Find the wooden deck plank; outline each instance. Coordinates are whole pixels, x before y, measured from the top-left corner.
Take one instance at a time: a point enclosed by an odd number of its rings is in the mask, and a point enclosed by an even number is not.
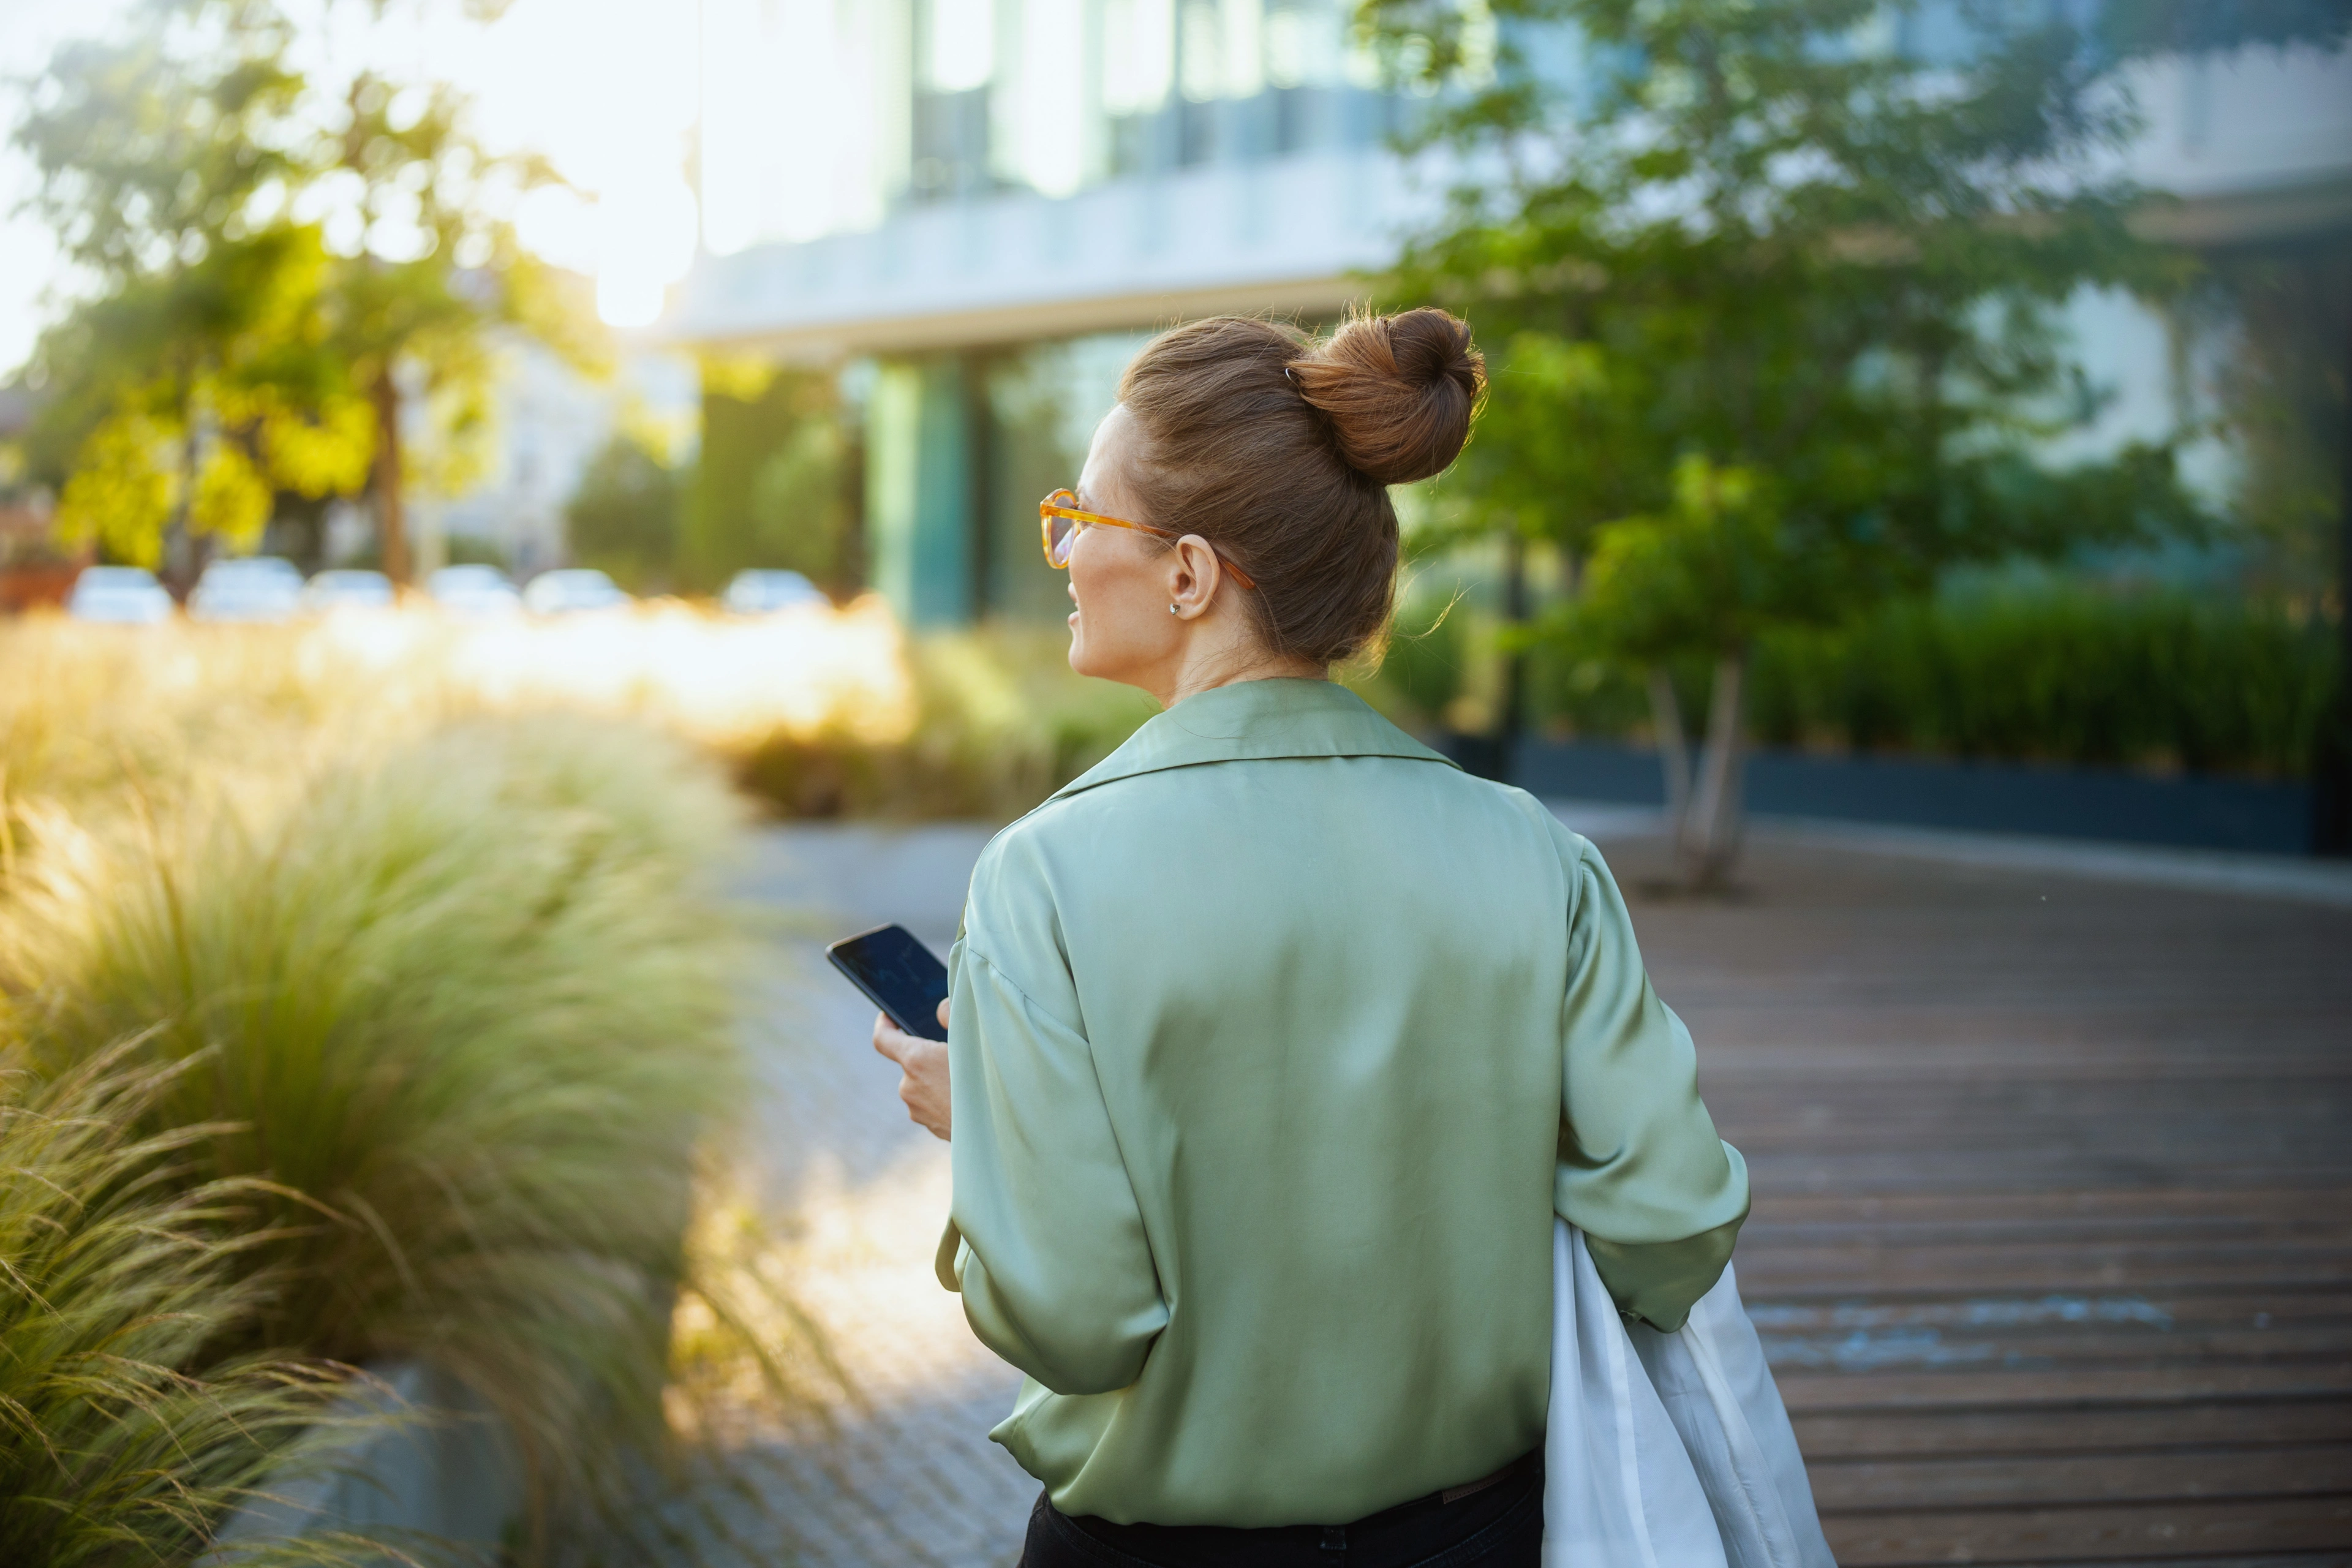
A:
[[[2293,1552],[2255,1556],[2235,1555],[2223,1556],[2145,1557],[2102,1561],[2099,1568],[2352,1568],[2352,1550],[2326,1550],[2315,1552]],[[2018,1568],[2063,1568],[2060,1563],[2045,1563],[2018,1565]]]
[[[2352,1537],[2352,1498],[2288,1498],[2261,1500],[2134,1501],[2113,1505],[1829,1515],[1822,1523],[1841,1568],[1894,1568],[1952,1563],[2005,1563],[2087,1562],[2172,1553],[2207,1555],[2310,1552],[2337,1548]]]
[[[1841,1329],[1923,1327],[1961,1332],[1999,1328],[2026,1332],[2049,1323],[2092,1330],[2110,1323],[2154,1321],[2185,1332],[2221,1328],[2283,1328],[2318,1323],[2352,1328],[2352,1291],[2332,1289],[2289,1291],[2227,1286],[2220,1289],[2136,1293],[2099,1292],[2005,1296],[1963,1289],[1938,1296],[1906,1296],[1899,1300],[1855,1300],[1829,1301],[1750,1300],[1751,1312],[1760,1331],[1769,1333],[1827,1332]]]
[[[2032,1455],[2132,1452],[2160,1454],[2186,1449],[2234,1448],[2352,1443],[2352,1400],[2287,1400],[2242,1403],[2195,1403],[2169,1409],[2158,1422],[2138,1407],[2032,1407],[2019,1409],[1921,1411],[1906,1407],[1864,1413],[1796,1413],[1791,1421],[1808,1463],[1907,1457],[1996,1458]]]
[[[2305,1363],[2340,1356],[2347,1335],[2341,1324],[2330,1323],[2294,1329],[2187,1331],[2149,1326],[2097,1334],[2062,1325],[2036,1334],[1933,1331],[1837,1331],[1799,1335],[1776,1332],[1764,1339],[1769,1363],[1781,1375],[1824,1369],[1858,1372],[1906,1366],[2088,1371],[2105,1368],[2228,1364]]]
[[[2201,1187],[2026,1193],[1778,1194],[1751,1219],[1750,1227],[1808,1225],[1958,1226],[2069,1221],[2126,1225],[2158,1223],[2257,1223],[2265,1219],[2334,1226],[2352,1210],[2352,1188],[2317,1189],[2300,1187],[2221,1191]]]
[[[1659,897],[1660,846],[1611,846],[1659,990],[1700,1042],[1702,1086],[1724,1134],[1748,1155],[1756,1206],[1737,1258],[1742,1290],[1768,1342],[1841,1559],[1852,1568],[1927,1563],[2170,1563],[2176,1568],[2352,1568],[2352,911],[1758,844],[1743,897],[1727,901]]]
[[[2336,1360],[2288,1365],[2212,1366],[2192,1363],[2173,1367],[2052,1372],[1974,1368],[1940,1372],[1786,1373],[1775,1374],[1784,1400],[1791,1413],[1906,1408],[1916,1411],[2068,1405],[2148,1406],[2255,1398],[2352,1398],[2352,1362]]]
[[[1956,1219],[1792,1221],[1778,1215],[1749,1220],[1743,1239],[1769,1241],[1774,1247],[1863,1244],[1879,1247],[2113,1244],[2142,1241],[2163,1246],[2212,1241],[2227,1244],[2277,1241],[2352,1247],[2352,1226],[2335,1219],[2277,1215],[2152,1215],[2125,1219],[2100,1216],[1985,1217],[1968,1222]]]
[[[1901,1508],[1910,1510],[2198,1500],[2340,1496],[2352,1471],[2352,1446],[2333,1445],[2153,1454],[2145,1452],[2047,1454],[2030,1458],[1883,1459],[1838,1463],[1810,1462],[1817,1503],[1825,1513]]]
[[[2190,1176],[2217,1190],[2274,1182],[2275,1169],[2249,1162],[2158,1163],[2138,1158],[2053,1154],[2040,1159],[2003,1161],[1992,1166],[1970,1155],[1924,1148],[1847,1155],[1763,1151],[1748,1154],[1748,1166],[1759,1191],[1768,1196],[1780,1191],[1865,1190],[1890,1193],[1951,1191],[1956,1188],[1990,1192],[2027,1192],[2159,1184]],[[2337,1162],[2328,1171],[2329,1185],[2352,1178],[2352,1152],[2339,1147],[2311,1158],[2315,1173],[2322,1157]],[[1719,1118],[1719,1125],[1735,1129],[1738,1122]]]
[[[1791,1248],[1752,1258],[1738,1272],[1742,1289],[1761,1300],[1818,1300],[1868,1293],[1877,1298],[1964,1291],[1989,1296],[2013,1296],[2055,1292],[2140,1293],[2194,1286],[2233,1287],[2257,1285],[2283,1290],[2352,1287],[2352,1251],[2282,1247],[2192,1249],[2075,1248],[2069,1255],[2038,1256],[2032,1248],[1957,1248],[1925,1256],[1900,1249]]]

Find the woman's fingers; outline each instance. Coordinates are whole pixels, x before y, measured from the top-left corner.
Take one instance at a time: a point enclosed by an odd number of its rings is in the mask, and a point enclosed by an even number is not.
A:
[[[890,1022],[886,1015],[877,1015],[873,1036],[877,1052],[901,1067],[902,1075],[898,1090],[913,1121],[944,1141],[950,1137],[950,1109],[948,1053],[945,1044],[906,1034]],[[940,1011],[943,1016],[947,1005],[942,1002]]]
[[[938,1004],[936,1011],[937,1021],[943,1029],[949,1027],[950,999],[942,998]]]

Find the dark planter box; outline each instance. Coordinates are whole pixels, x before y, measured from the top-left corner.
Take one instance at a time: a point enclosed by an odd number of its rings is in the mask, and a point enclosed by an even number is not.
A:
[[[1875,756],[1832,756],[1766,749],[1750,752],[1746,762],[1747,805],[1750,814],[2301,856],[2310,852],[2312,807],[2308,784],[2207,775],[2155,776],[2116,770]],[[1539,795],[1635,805],[1663,805],[1663,775],[1654,752],[1620,744],[1527,739],[1512,749],[1510,781]],[[1492,742],[1479,737],[1447,737],[1443,748],[1472,769],[1490,775],[1497,770]]]

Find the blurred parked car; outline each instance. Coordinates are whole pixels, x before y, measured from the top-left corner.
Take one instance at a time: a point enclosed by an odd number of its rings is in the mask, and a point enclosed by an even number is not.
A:
[[[150,570],[131,566],[90,566],[80,571],[67,599],[68,616],[81,621],[121,624],[154,624],[167,620],[174,610],[172,597]]]
[[[333,569],[314,574],[304,587],[302,600],[305,608],[319,614],[344,608],[373,609],[389,607],[396,601],[392,581],[382,572],[361,569]]]
[[[536,615],[561,615],[603,610],[630,604],[631,598],[603,571],[585,568],[570,568],[547,571],[533,577],[522,591],[523,605]]]
[[[290,618],[300,605],[304,582],[299,569],[283,557],[262,556],[215,560],[205,567],[186,604],[193,619],[219,622],[275,622]]]
[[[287,621],[301,605],[301,569],[280,555],[247,555],[237,560],[220,560],[206,566],[188,596],[188,615],[196,621]]]
[[[483,564],[462,564],[438,569],[427,578],[426,594],[443,609],[456,615],[478,617],[492,617],[517,614],[521,608],[521,597],[505,574],[494,567]]]
[[[826,596],[805,575],[793,570],[741,570],[731,578],[722,595],[722,606],[730,613],[741,615],[763,615],[803,605],[827,603]]]

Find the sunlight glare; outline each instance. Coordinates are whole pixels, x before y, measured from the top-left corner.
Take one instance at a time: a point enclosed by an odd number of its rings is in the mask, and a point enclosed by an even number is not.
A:
[[[428,67],[474,94],[485,138],[496,148],[541,151],[576,191],[535,191],[520,204],[515,221],[523,242],[552,263],[594,271],[599,315],[612,326],[644,326],[658,318],[668,287],[684,276],[693,258],[698,226],[697,204],[687,180],[688,150],[698,109],[698,26],[696,8],[660,0],[519,0],[493,22],[436,34]]]
[[[714,254],[728,255],[744,248],[756,237],[761,213],[761,149],[776,142],[775,112],[782,99],[814,95],[778,93],[764,77],[758,0],[704,0],[701,62],[704,128],[700,147],[703,241]]]
[[[927,45],[927,84],[932,90],[947,93],[968,91],[988,84],[994,73],[994,9],[989,0],[930,0]]]

